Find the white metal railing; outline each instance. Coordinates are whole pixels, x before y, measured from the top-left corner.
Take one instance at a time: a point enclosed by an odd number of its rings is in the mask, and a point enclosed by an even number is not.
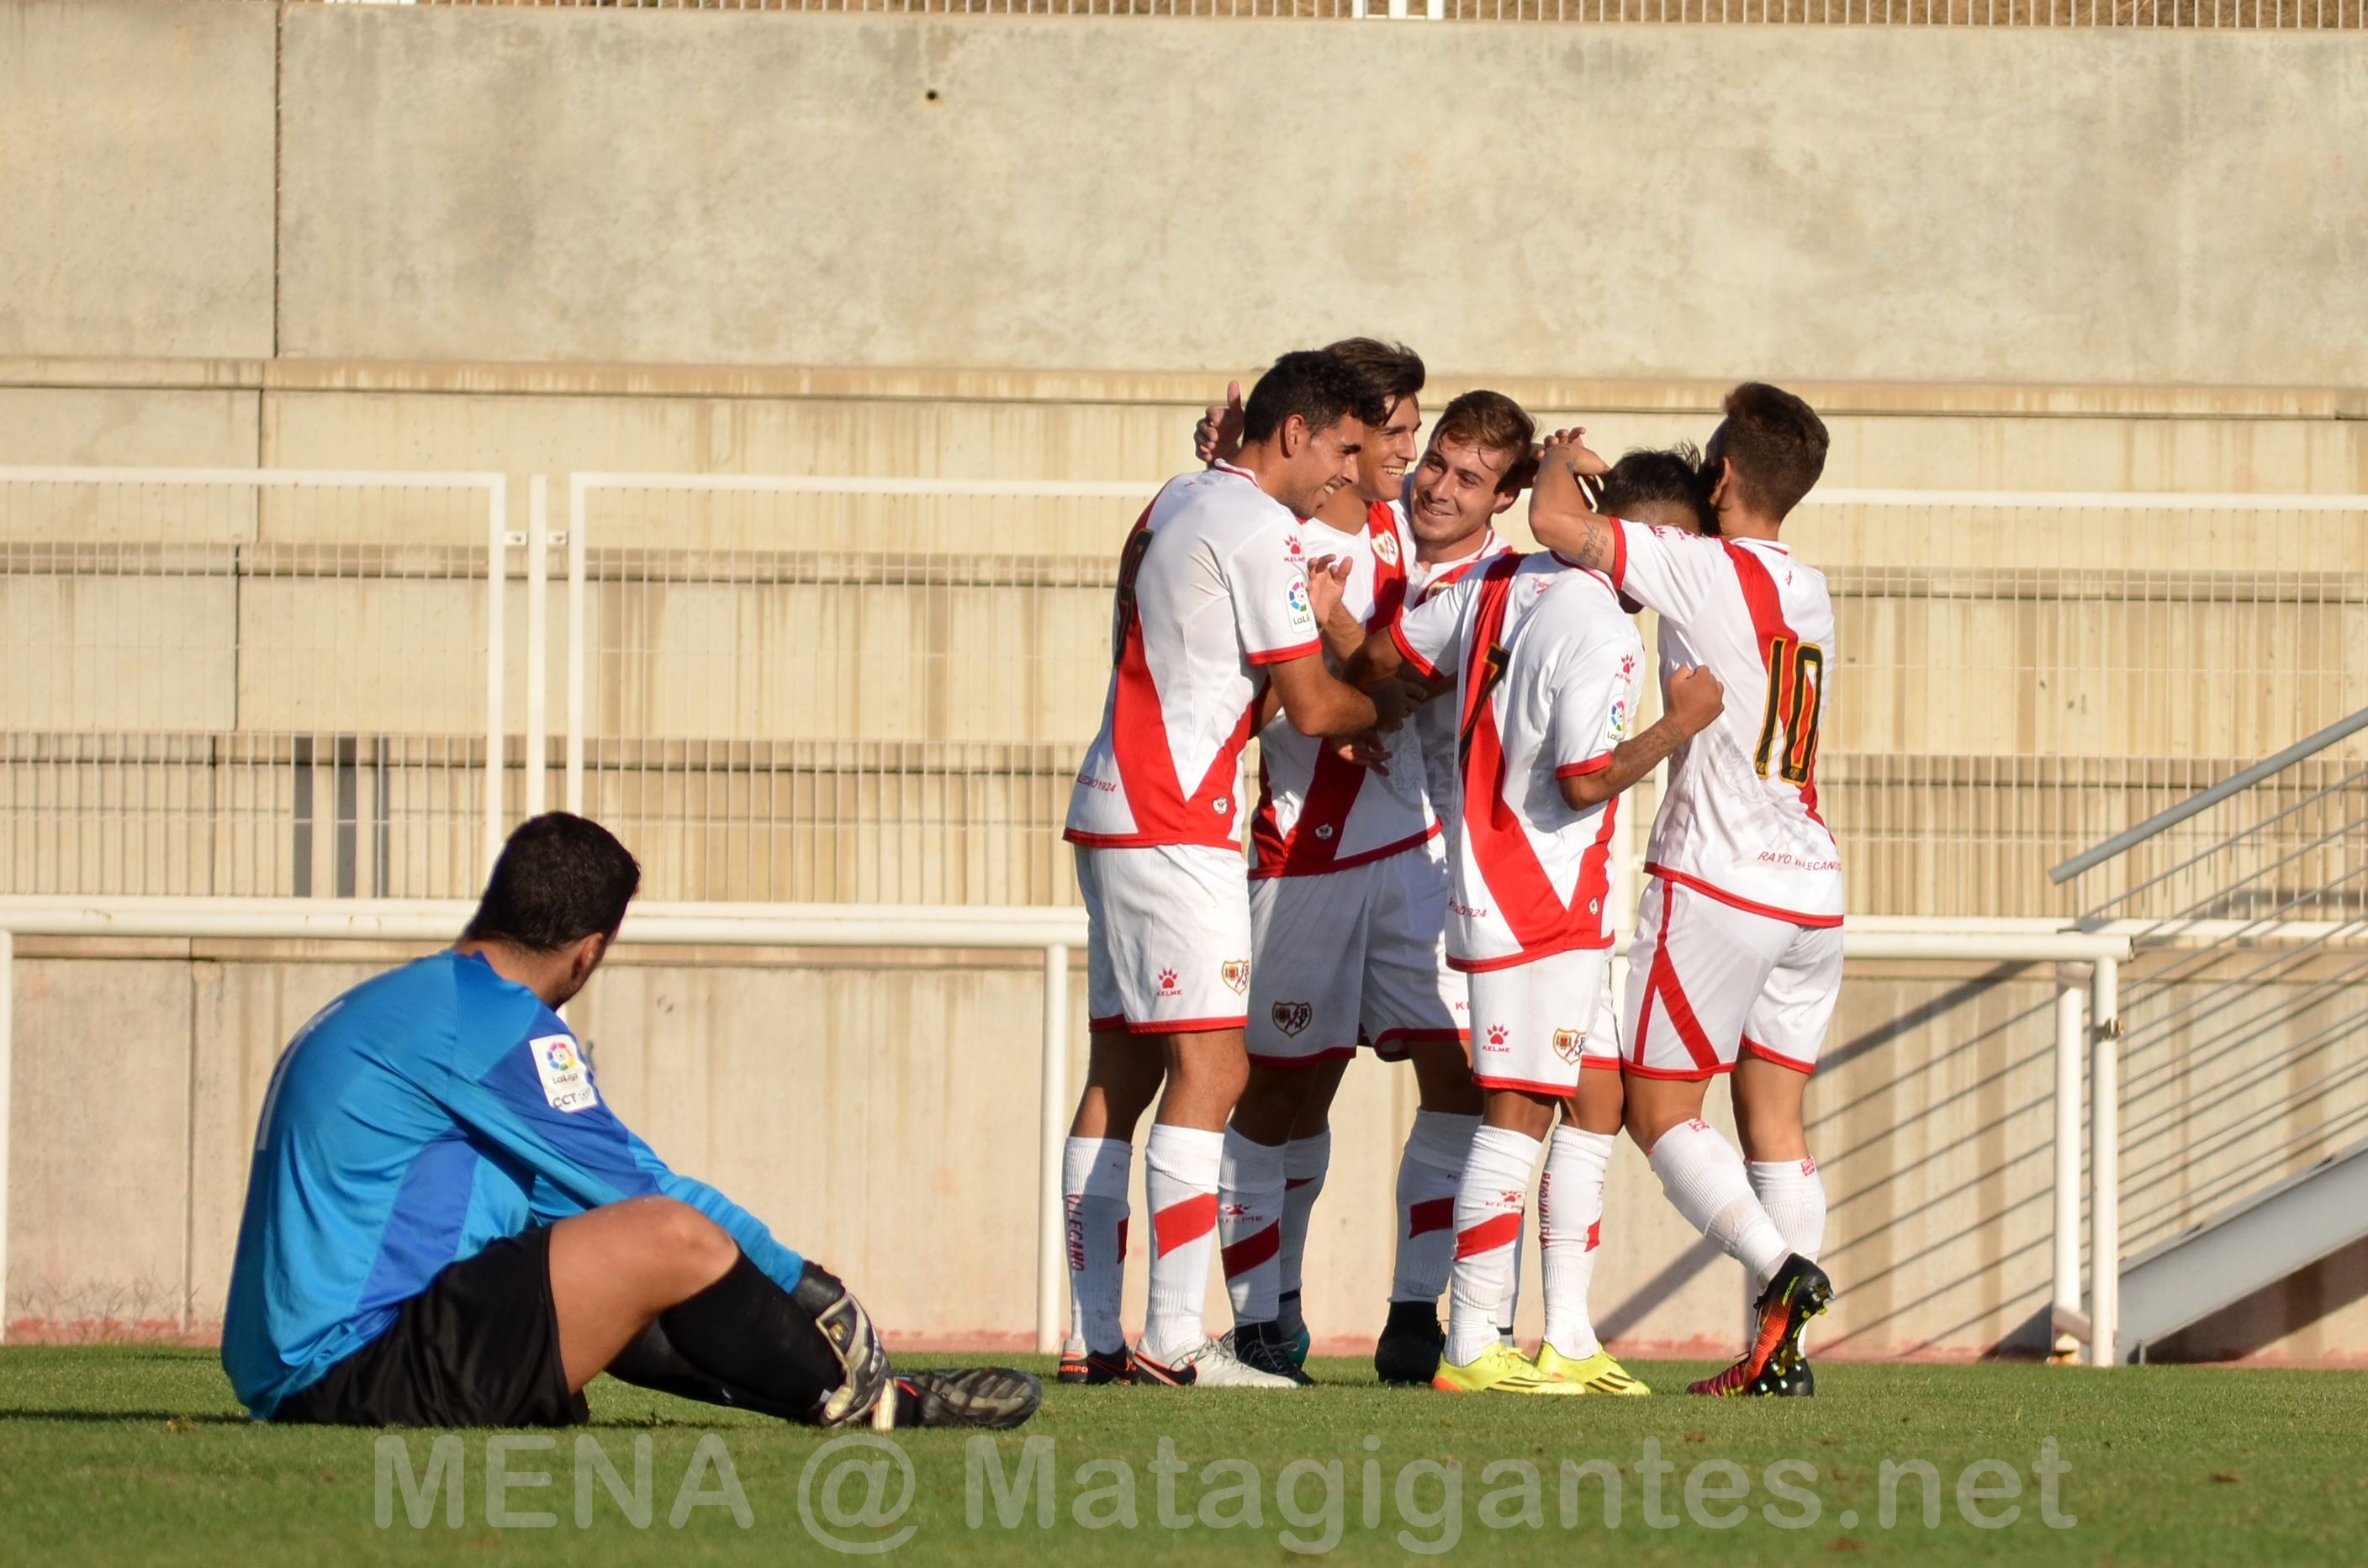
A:
[[[2368,1064],[2355,1046],[2368,1027],[2358,987],[2368,971],[2368,765],[2320,758],[2368,725],[2364,709],[2221,780],[2055,868],[2055,880],[2068,883],[2127,858],[2137,868],[2116,867],[2119,893],[2092,902],[2079,924],[2129,937],[2133,961],[2120,1011],[2126,1027],[2116,1057],[2128,1076],[2126,1098],[2100,1102],[2096,1114],[2116,1119],[2115,1147],[2126,1147],[2136,1203],[2120,1227],[2136,1254],[2209,1226],[2352,1144],[2368,1120]],[[2155,919],[2128,918],[2123,912],[2143,903],[2165,910]]]
[[[2091,1051],[2091,1259],[2116,1260],[2113,1036],[2117,964],[2128,943],[2112,935],[2050,928],[2045,921],[1941,922],[1873,918],[1844,928],[1850,958],[2056,964],[2053,1320],[2089,1339],[2092,1365],[2114,1366],[2114,1269],[2092,1267],[2089,1311],[2080,1313],[2081,1066],[2084,1045]],[[1059,1349],[1067,1282],[1060,1167],[1071,1106],[1068,994],[1071,952],[1086,943],[1085,915],[1076,908],[647,903],[630,913],[620,939],[659,946],[783,948],[1038,949],[1043,956],[1040,1042],[1035,1334],[1040,1354]],[[7,1301],[9,1085],[13,1063],[14,942],[17,936],[366,940],[446,943],[463,926],[473,906],[465,901],[96,899],[0,897],[0,1304]]]

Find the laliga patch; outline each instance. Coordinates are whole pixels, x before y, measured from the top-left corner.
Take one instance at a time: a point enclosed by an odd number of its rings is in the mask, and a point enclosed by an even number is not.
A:
[[[554,1109],[571,1114],[595,1108],[598,1101],[580,1044],[575,1038],[564,1033],[533,1038],[528,1043],[547,1101]]]
[[[1312,1004],[1304,1001],[1294,1002],[1278,1001],[1272,1005],[1271,1013],[1273,1024],[1287,1037],[1295,1037],[1304,1030],[1312,1020]]]
[[[1583,1053],[1585,1031],[1565,1028],[1554,1030],[1552,1042],[1555,1053],[1567,1064],[1577,1065]]]
[[[1221,961],[1221,978],[1225,985],[1236,994],[1246,994],[1249,981],[1250,964],[1246,959]]]
[[[1312,610],[1307,588],[1304,581],[1294,579],[1286,589],[1287,605],[1294,626],[1304,629],[1313,627]]]

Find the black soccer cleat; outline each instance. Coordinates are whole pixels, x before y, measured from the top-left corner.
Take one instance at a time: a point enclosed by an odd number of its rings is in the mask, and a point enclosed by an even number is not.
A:
[[[1805,1363],[1800,1341],[1808,1319],[1826,1311],[1836,1294],[1830,1279],[1813,1260],[1789,1254],[1756,1302],[1757,1326],[1750,1345],[1742,1359],[1712,1377],[1689,1385],[1689,1392],[1719,1397],[1748,1397],[1763,1392],[1757,1385],[1772,1367],[1782,1375]]]
[[[1760,1374],[1747,1393],[1747,1397],[1815,1397],[1815,1378],[1810,1363],[1804,1357],[1787,1369],[1772,1364]]]
[[[1391,1301],[1388,1319],[1374,1349],[1373,1363],[1379,1380],[1383,1384],[1429,1387],[1437,1372],[1445,1342],[1445,1334],[1437,1318],[1435,1305],[1426,1301]]]
[[[926,1370],[896,1375],[893,1381],[896,1404],[894,1421],[896,1426],[1011,1428],[1022,1424],[1036,1412],[1043,1395],[1039,1379],[1028,1373],[1008,1368],[985,1367]]]
[[[1059,1384],[1075,1386],[1122,1385],[1132,1383],[1135,1376],[1134,1359],[1130,1349],[1123,1345],[1117,1350],[1107,1354],[1082,1349],[1064,1353],[1056,1375]]]
[[[1224,1339],[1240,1362],[1252,1369],[1285,1379],[1297,1385],[1312,1386],[1316,1381],[1305,1372],[1292,1355],[1293,1336],[1287,1335],[1277,1322],[1238,1324]]]

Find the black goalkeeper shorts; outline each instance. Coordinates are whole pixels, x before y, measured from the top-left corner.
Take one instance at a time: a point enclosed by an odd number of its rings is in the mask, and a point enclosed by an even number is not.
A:
[[[549,1270],[550,1229],[540,1227],[496,1242],[438,1272],[424,1292],[403,1302],[386,1330],[279,1406],[274,1421],[342,1426],[446,1427],[552,1426],[584,1423],[589,1413],[581,1392],[570,1392],[562,1358]]]

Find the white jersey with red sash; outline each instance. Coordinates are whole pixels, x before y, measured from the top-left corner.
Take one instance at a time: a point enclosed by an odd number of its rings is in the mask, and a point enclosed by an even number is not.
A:
[[[1453,701],[1443,696],[1417,708],[1391,744],[1393,771],[1418,766],[1429,807],[1452,840],[1459,819],[1458,741],[1458,711]],[[1426,564],[1416,560],[1409,567],[1406,608],[1410,608],[1511,550],[1511,546],[1489,528],[1476,551],[1451,562]],[[1405,540],[1411,547],[1410,531]]]
[[[1376,860],[1416,847],[1439,832],[1439,824],[1427,806],[1419,766],[1392,767],[1385,775],[1341,759],[1331,743],[1305,736],[1280,713],[1259,733],[1262,791],[1252,823],[1251,879],[1324,874]],[[1313,518],[1300,525],[1304,558],[1346,557],[1351,567],[1342,589],[1342,604],[1371,631],[1395,623],[1408,592],[1407,553],[1393,505],[1374,502],[1368,509],[1364,528],[1350,535]]]
[[[1115,603],[1112,672],[1100,726],[1077,776],[1064,836],[1090,848],[1190,845],[1232,849],[1239,842],[1241,757],[1266,681],[1261,666],[1314,654],[1320,645],[1307,592],[1297,519],[1240,468],[1220,464],[1168,482],[1137,522],[1122,551]]]
[[[1617,800],[1580,812],[1564,801],[1558,780],[1606,767],[1633,715],[1643,644],[1605,578],[1543,554],[1498,557],[1404,615],[1392,634],[1411,664],[1431,678],[1454,676],[1461,735],[1461,815],[1447,938],[1450,963],[1465,971],[1489,971],[1579,949],[1608,949],[1612,940],[1603,919]]]
[[[1836,926],[1843,919],[1843,884],[1836,840],[1820,814],[1816,773],[1819,732],[1831,710],[1829,678],[1836,660],[1834,612],[1825,576],[1776,541],[1698,536],[1679,529],[1618,522],[1611,577],[1621,590],[1660,614],[1660,673],[1693,664],[1710,668],[1725,690],[1721,717],[1671,755],[1668,787],[1649,839],[1646,871],[1743,910],[1805,926]]]

